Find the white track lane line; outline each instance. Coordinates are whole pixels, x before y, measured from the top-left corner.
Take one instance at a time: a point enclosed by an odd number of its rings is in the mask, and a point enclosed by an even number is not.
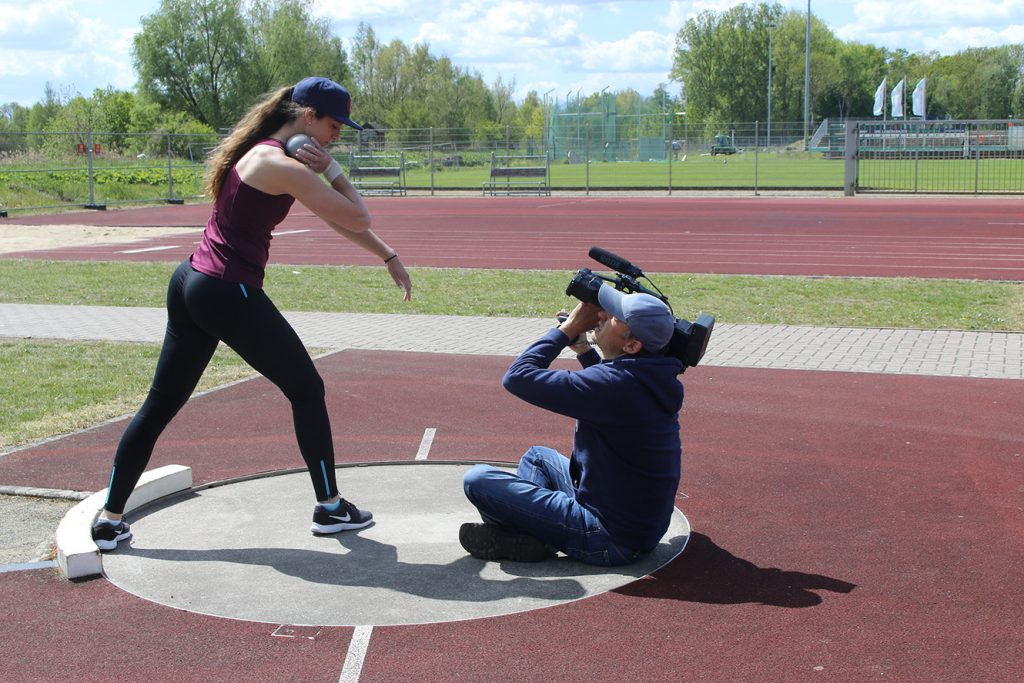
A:
[[[426,460],[428,456],[436,432],[436,428],[426,428],[417,453],[414,460]]]
[[[125,250],[118,253],[124,254],[134,254],[166,250],[178,248],[178,245],[169,245],[167,246],[162,246]]]
[[[364,662],[373,628],[372,626],[357,626],[354,631],[339,679],[339,683],[357,683],[360,679],[362,667]]]

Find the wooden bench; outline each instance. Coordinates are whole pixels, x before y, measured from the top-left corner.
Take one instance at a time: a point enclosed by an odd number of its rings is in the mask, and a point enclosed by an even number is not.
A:
[[[364,195],[375,195],[406,196],[406,187],[404,154],[397,155],[352,155],[350,159],[349,178],[357,190]]]
[[[547,155],[500,155],[493,153],[491,154],[489,179],[483,183],[483,194],[497,195],[536,194],[540,196],[550,196],[549,171],[549,160]]]

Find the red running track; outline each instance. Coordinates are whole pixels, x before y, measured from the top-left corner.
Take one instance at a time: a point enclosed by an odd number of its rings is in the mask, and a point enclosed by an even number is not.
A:
[[[377,232],[400,251],[408,266],[573,270],[584,265],[602,269],[585,256],[590,246],[597,244],[629,258],[649,272],[949,278],[1024,281],[1024,202],[1014,198],[899,198],[881,197],[825,198],[547,197],[543,198],[409,197],[368,199]],[[278,229],[270,251],[273,263],[346,265],[375,264],[377,260],[335,235],[302,205],[298,205]],[[15,217],[1,220],[0,224],[80,224],[132,226],[203,226],[210,212],[207,204],[47,216]],[[8,257],[102,260],[181,260],[191,253],[198,235],[156,238],[140,244],[80,247],[19,254]]]
[[[676,681],[1018,681],[1024,654],[1019,625],[1024,586],[1019,577],[1024,555],[1024,439],[1019,426],[1024,400],[1019,381],[701,367],[684,374],[687,392],[682,419],[684,475],[678,504],[694,526],[690,544],[679,558],[650,576],[608,593],[539,610],[485,620],[374,628],[362,670],[364,681]],[[56,578],[52,569],[0,574],[5,680],[153,680],[338,681],[353,629],[313,628],[308,638],[275,638],[276,625],[233,621],[175,610],[130,596],[102,579],[73,584]],[[346,350],[320,359],[341,463],[413,459],[426,426],[437,426],[430,460],[514,460],[533,443],[569,450],[573,422],[518,401],[499,387],[508,358]],[[157,445],[152,466],[175,462],[193,466],[196,483],[300,465],[287,402],[270,382],[259,378],[197,397],[188,403]],[[0,457],[0,482],[91,489],[103,487],[124,419]]]

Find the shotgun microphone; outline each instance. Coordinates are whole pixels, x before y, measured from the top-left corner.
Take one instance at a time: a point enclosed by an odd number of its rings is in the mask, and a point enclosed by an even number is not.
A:
[[[628,260],[602,248],[597,246],[592,246],[587,254],[593,259],[617,272],[634,278],[638,278],[644,276],[642,270],[628,261]]]

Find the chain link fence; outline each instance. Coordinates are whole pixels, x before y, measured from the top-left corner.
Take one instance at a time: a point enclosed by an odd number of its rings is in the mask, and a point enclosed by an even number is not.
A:
[[[33,133],[0,133],[0,212],[82,208],[104,209],[109,205],[164,202],[177,203],[200,197],[205,156],[218,142],[217,135],[143,134],[115,134],[84,132],[37,132]]]
[[[330,152],[349,170],[357,157],[387,155],[403,157],[406,188],[420,191],[481,190],[489,179],[491,153],[549,156],[551,190],[591,192],[601,190],[681,191],[686,190],[782,190],[841,191],[850,186],[861,192],[1024,193],[1024,126],[1013,121],[940,121],[852,122],[857,128],[857,165],[844,164],[846,122],[822,121],[805,140],[803,122],[757,122],[723,126],[688,121],[685,114],[631,115],[579,112],[552,112],[541,125],[525,128],[487,124],[475,128],[369,129],[359,132],[347,128]],[[216,135],[67,133],[0,133],[0,213],[85,207],[100,209],[119,204],[200,201],[205,158],[220,140]]]

